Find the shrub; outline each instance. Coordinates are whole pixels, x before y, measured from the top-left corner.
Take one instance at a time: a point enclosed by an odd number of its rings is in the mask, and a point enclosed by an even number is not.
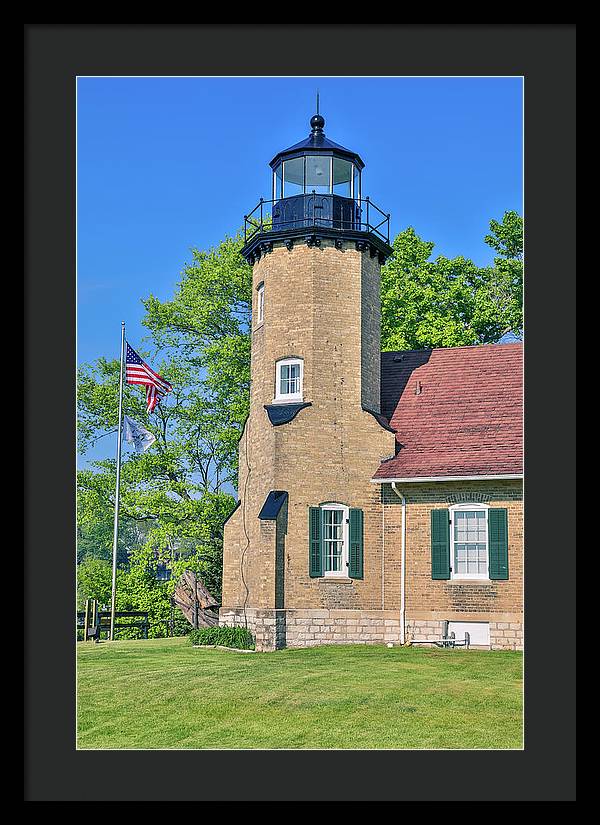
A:
[[[255,649],[254,639],[250,631],[245,628],[237,627],[227,627],[214,626],[191,631],[189,635],[191,645],[221,645],[227,647],[242,649]]]

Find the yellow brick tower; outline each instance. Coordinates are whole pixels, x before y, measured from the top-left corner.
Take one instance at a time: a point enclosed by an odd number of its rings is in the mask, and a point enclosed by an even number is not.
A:
[[[359,156],[325,137],[323,116],[314,115],[308,138],[275,156],[270,165],[273,173],[273,194],[246,217],[246,242],[242,252],[253,268],[250,412],[239,444],[239,505],[225,526],[221,624],[246,626],[256,635],[257,649],[356,640],[371,612],[381,607],[383,539],[379,487],[370,481],[382,460],[394,453],[394,434],[380,414],[380,267],[392,250],[389,245],[389,217],[361,193],[363,163]]]

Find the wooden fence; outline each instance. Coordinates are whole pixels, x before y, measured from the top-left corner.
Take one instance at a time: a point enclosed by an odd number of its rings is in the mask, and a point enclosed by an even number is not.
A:
[[[78,611],[76,625],[78,639],[80,630],[84,639],[99,640],[104,633],[108,639],[110,633],[110,627],[111,615],[110,611],[98,611],[94,613],[87,611]],[[118,638],[118,632],[126,629],[138,629],[140,638],[147,639],[150,626],[147,611],[116,611],[115,618],[114,638]]]

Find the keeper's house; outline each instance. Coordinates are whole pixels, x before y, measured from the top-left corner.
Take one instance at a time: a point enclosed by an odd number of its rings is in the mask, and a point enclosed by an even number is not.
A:
[[[239,505],[225,526],[221,625],[247,625],[255,635],[258,649],[338,643],[400,643],[441,637],[444,628],[461,640],[468,630],[472,646],[521,649],[523,642],[522,402],[522,345],[490,345],[404,352],[380,352],[380,268],[389,255],[389,216],[362,195],[362,159],[324,136],[322,116],[315,115],[309,137],[272,159],[273,194],[246,218],[245,258],[253,265],[253,290],[250,412],[239,445]]]

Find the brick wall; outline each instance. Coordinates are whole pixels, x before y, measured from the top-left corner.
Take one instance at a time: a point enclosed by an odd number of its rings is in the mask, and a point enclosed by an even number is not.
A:
[[[369,481],[383,458],[394,453],[394,436],[362,409],[363,400],[377,410],[375,395],[379,396],[379,260],[347,243],[341,251],[324,239],[321,248],[310,248],[298,241],[291,251],[280,245],[254,265],[254,302],[258,284],[265,283],[264,323],[253,332],[251,368],[251,410],[240,444],[239,493],[242,503],[225,527],[223,602],[224,608],[250,607],[258,609],[274,608],[278,581],[286,608],[351,608],[378,609],[381,603],[382,561],[381,507],[378,488]],[[311,579],[308,574],[308,508],[328,501],[344,503],[364,510],[365,532],[365,553],[372,561],[362,580]],[[276,360],[293,356],[304,358],[304,400],[312,403],[289,423],[273,428],[263,407],[273,402]],[[290,492],[285,526],[258,520],[257,516],[269,491],[277,489]],[[366,317],[361,310],[362,304],[376,307]]]
[[[362,282],[361,287],[361,334],[362,338],[361,361],[361,388],[363,405],[374,412],[380,412],[380,384],[381,362],[380,346],[381,334],[380,283],[380,266],[377,258],[371,258],[363,252],[361,263]]]
[[[416,638],[427,638],[434,628],[440,629],[442,620],[489,622],[491,647],[521,648],[523,643],[523,520],[522,481],[516,480],[471,482],[445,482],[397,485],[406,498],[406,553],[407,559],[406,582],[406,607],[407,629],[413,628]],[[431,575],[430,510],[471,501],[506,508],[508,512],[509,579],[500,581],[460,580],[432,580]],[[397,564],[393,572],[386,567],[386,608],[399,604],[399,574],[395,548],[400,544],[401,528],[401,502],[389,485],[383,485],[382,496],[386,513],[386,558],[392,556]],[[503,635],[505,630],[513,631],[508,637]]]

